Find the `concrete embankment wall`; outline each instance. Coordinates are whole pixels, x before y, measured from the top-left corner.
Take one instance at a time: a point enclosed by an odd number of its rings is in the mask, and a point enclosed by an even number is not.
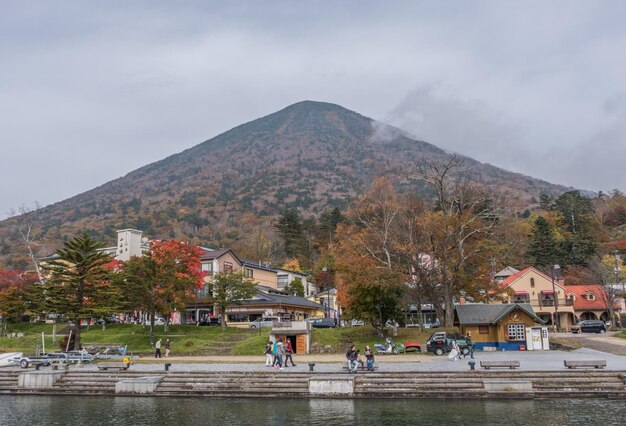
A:
[[[433,372],[409,372],[395,373],[377,372],[352,375],[339,372],[335,374],[308,372],[198,372],[132,371],[117,372],[72,370],[61,373],[49,371],[0,371],[0,394],[115,395],[125,396],[144,395],[174,397],[178,396],[217,397],[239,397],[366,398],[480,398],[487,399],[510,398],[597,398],[626,399],[625,372],[592,370],[555,371],[551,372],[513,371]]]

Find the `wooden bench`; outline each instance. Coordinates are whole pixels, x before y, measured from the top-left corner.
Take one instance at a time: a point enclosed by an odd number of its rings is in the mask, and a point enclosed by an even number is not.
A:
[[[518,368],[520,365],[519,361],[515,360],[510,360],[512,361],[480,361],[480,364],[482,368],[488,369],[493,367],[494,368],[509,368],[511,369]]]
[[[367,368],[368,367],[361,368],[361,366],[359,365],[356,370],[359,371],[368,371]],[[344,365],[341,370],[348,371],[348,369],[347,365]],[[373,368],[373,370],[377,370],[378,369],[378,365],[374,365]]]
[[[579,367],[586,368],[590,368],[592,367],[598,369],[606,367],[607,363],[606,360],[564,360],[564,366],[570,369]]]
[[[101,363],[97,364],[98,369],[101,370],[107,370],[111,369],[118,370],[126,370],[130,367],[130,363],[118,362],[104,362],[106,363]]]

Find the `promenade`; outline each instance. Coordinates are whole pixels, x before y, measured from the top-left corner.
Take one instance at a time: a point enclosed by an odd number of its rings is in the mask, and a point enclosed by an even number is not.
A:
[[[564,371],[563,360],[607,360],[606,370],[626,371],[626,357],[598,351],[591,349],[584,348],[571,351],[475,352],[476,369],[480,369],[479,360],[520,360],[519,371]],[[171,363],[170,371],[207,371],[218,372],[222,371],[255,372],[265,372],[274,370],[265,366],[265,356],[232,356],[174,357],[157,359],[145,357],[136,360],[130,369],[138,371],[152,371],[163,368],[163,363]],[[421,355],[413,353],[408,354],[376,356],[376,362],[380,372],[441,372],[452,371],[457,372],[469,370],[469,357],[456,361],[451,361],[445,356]],[[278,371],[285,374],[291,372],[309,372],[309,363],[315,363],[315,371],[332,373],[337,372],[346,364],[344,354],[313,354],[311,355],[294,355],[295,367],[289,367]],[[84,365],[83,370],[97,369],[96,365]]]

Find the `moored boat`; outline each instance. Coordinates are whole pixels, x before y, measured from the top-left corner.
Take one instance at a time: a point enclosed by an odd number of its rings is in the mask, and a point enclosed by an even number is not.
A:
[[[23,353],[19,352],[13,352],[9,353],[0,353],[0,367],[5,367],[9,366],[16,365],[16,359],[17,359],[19,363],[19,359],[23,356]]]

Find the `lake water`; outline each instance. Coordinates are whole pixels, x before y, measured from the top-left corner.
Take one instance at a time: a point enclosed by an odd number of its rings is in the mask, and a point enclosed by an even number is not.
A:
[[[291,425],[299,426],[310,425],[431,425],[526,425],[624,425],[626,412],[626,401],[588,400],[567,400],[563,399],[527,401],[419,400],[246,399],[217,399],[195,398],[21,396],[0,396],[0,425],[83,425],[87,426],[98,425]]]

